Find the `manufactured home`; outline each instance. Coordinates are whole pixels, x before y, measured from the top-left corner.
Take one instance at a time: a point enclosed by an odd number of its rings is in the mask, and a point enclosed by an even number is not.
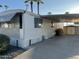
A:
[[[53,36],[54,36],[55,32],[55,28],[53,26],[53,22],[51,25],[51,20],[45,19],[41,19],[43,18],[38,15],[27,11],[26,11],[18,9],[16,10],[8,10],[0,13],[0,34],[4,34],[10,37],[10,44],[16,46],[24,48],[27,48],[29,45],[34,44],[41,41],[45,39],[47,39]]]

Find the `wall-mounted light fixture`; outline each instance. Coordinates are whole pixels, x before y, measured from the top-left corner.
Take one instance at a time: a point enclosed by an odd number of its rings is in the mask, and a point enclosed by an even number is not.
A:
[[[42,26],[42,24],[40,23],[37,25]]]
[[[8,28],[8,24],[6,23],[4,23],[4,28]]]

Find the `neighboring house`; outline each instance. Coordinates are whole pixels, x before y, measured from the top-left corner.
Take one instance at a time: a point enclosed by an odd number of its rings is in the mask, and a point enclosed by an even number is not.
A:
[[[24,48],[26,48],[30,45],[41,41],[45,39],[47,39],[53,36],[54,36],[55,32],[55,28],[53,26],[53,22],[51,25],[51,20],[47,19],[42,19],[40,16],[33,13],[27,11],[26,13],[26,11],[17,9],[18,10],[11,10],[5,11],[0,13],[0,34],[4,34],[10,37],[10,44],[16,46]]]

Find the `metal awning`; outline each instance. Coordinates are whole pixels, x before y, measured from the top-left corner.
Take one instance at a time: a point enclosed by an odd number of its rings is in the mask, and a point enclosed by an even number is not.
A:
[[[79,18],[79,14],[60,14],[58,15],[44,15],[40,16],[43,18],[52,19],[70,19],[75,18]]]
[[[0,17],[0,22],[6,22],[11,21],[11,19],[17,14],[15,13],[10,13],[12,14],[2,15]]]
[[[54,21],[59,21],[59,22],[64,20],[65,22],[67,20],[72,21],[72,19],[78,19],[79,18],[79,14],[61,14],[57,15],[42,15],[41,17],[45,19],[48,19]]]
[[[24,12],[25,11],[20,9],[17,9],[13,10],[9,10],[1,12],[0,13],[0,22],[7,22],[11,21],[13,17],[17,14],[21,13],[22,15]]]

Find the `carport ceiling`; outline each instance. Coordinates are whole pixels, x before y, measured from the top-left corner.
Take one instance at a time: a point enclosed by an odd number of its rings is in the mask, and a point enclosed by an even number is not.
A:
[[[68,20],[79,18],[79,14],[61,14],[57,15],[41,15],[41,17],[45,19],[49,19],[55,21],[62,21],[62,19],[70,19]]]

